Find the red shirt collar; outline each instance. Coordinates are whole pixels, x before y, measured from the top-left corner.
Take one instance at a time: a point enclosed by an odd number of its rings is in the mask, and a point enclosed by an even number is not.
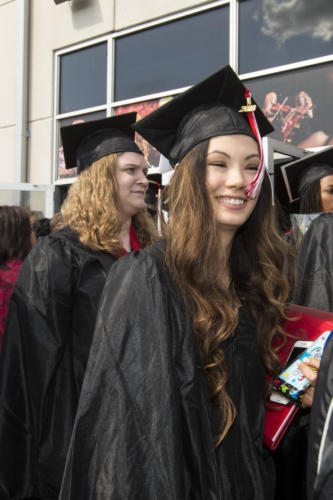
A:
[[[132,250],[133,251],[142,249],[142,247],[135,233],[134,229],[133,224],[131,224],[130,233],[130,243]],[[125,255],[129,253],[128,251],[124,249],[124,251],[123,255]]]

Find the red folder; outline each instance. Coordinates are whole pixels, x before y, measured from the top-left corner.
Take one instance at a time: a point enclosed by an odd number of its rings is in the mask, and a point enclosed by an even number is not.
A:
[[[285,330],[291,337],[287,338],[286,343],[278,354],[282,363],[284,364],[294,344],[298,340],[315,340],[322,332],[333,329],[333,314],[327,312],[291,304],[288,310],[288,319],[284,326]],[[266,410],[266,418],[264,432],[264,444],[271,449],[274,450],[278,445],[298,410],[298,405],[293,403],[286,405],[270,402]]]

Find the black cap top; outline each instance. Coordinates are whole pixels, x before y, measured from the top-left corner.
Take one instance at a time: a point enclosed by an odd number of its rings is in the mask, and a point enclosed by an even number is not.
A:
[[[308,154],[297,160],[282,166],[281,169],[286,189],[289,197],[289,201],[293,202],[300,198],[308,186],[317,180],[330,175],[333,175],[333,146],[319,152]]]
[[[136,120],[136,113],[134,112],[93,121],[67,126],[61,128],[61,136],[64,153],[66,168],[78,167],[78,173],[89,167],[93,163],[107,155],[115,153],[128,152],[142,153],[134,141],[134,132],[130,125]]]
[[[161,152],[173,165],[180,161],[192,148],[204,140],[219,135],[245,134],[255,138],[248,121],[246,113],[239,112],[240,108],[246,104],[245,93],[246,89],[236,74],[230,66],[226,66],[206,79],[190,88],[133,125],[133,128]],[[261,135],[266,135],[274,129],[257,105],[255,115]]]

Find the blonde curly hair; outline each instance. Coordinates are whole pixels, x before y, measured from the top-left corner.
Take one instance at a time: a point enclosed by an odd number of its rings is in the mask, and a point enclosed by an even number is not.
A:
[[[80,174],[74,184],[70,188],[61,209],[62,221],[62,227],[68,225],[77,235],[82,244],[96,251],[105,251],[119,256],[123,254],[124,249],[119,237],[123,222],[118,203],[118,184],[116,178],[116,172],[118,153],[109,155],[98,160]],[[157,231],[146,209],[143,209],[131,219],[140,244],[144,247],[152,243],[158,239]]]

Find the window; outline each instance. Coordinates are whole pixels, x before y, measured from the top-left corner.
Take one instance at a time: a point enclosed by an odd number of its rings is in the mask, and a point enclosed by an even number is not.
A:
[[[276,130],[270,136],[287,143],[303,148],[318,147],[333,144],[333,126],[332,122],[333,104],[333,63],[328,63],[267,76],[245,82],[252,92],[254,97]]]
[[[68,183],[63,185],[59,185],[55,187],[54,198],[54,213],[59,212],[64,201],[67,195],[69,188],[71,184]]]
[[[0,183],[0,205],[10,205],[8,206],[16,205],[29,208],[33,214],[39,217],[51,217],[53,213],[53,198],[54,190],[53,186],[47,185],[34,185],[27,183]]]
[[[116,115],[132,112],[137,112],[137,120],[141,119],[160,107],[171,99],[171,97],[166,97],[159,99],[154,99],[137,103],[117,107],[115,111]],[[139,135],[137,133],[135,139],[142,152],[143,152],[146,160],[150,166],[159,166],[160,157],[160,153],[150,144],[144,139]]]
[[[115,83],[114,100],[118,101],[156,93],[192,85],[229,62],[229,6],[206,11],[124,36],[115,39]]]
[[[95,45],[60,56],[60,88],[59,113],[66,113],[86,108],[94,107],[100,105],[106,104],[107,72],[107,43],[103,43]]]
[[[278,0],[246,0],[239,3],[239,73],[242,74],[279,66],[328,55],[333,53],[333,2],[329,0],[318,0],[310,2],[301,0],[290,2]]]

